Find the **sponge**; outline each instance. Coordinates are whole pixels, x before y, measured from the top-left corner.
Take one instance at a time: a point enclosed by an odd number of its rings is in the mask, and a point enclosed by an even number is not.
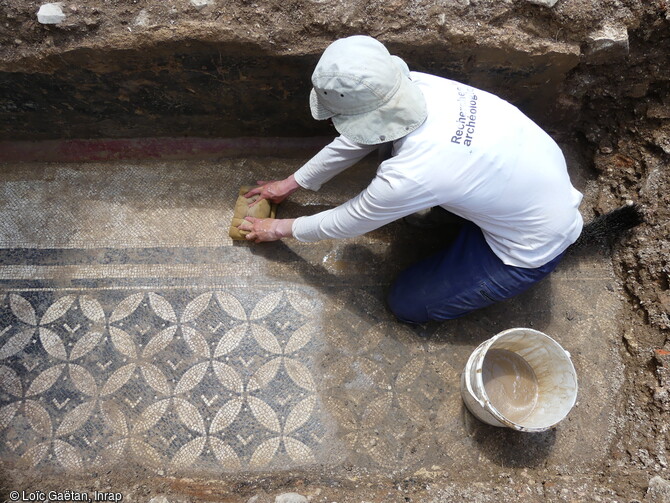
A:
[[[248,206],[258,199],[260,195],[255,195],[249,198],[245,198],[244,195],[255,187],[253,186],[242,186],[239,191],[239,194],[235,205],[234,212],[229,231],[229,236],[234,240],[244,240],[249,231],[241,230],[237,227],[244,221],[245,216],[249,216],[259,218],[275,218],[277,205],[268,201],[267,199],[263,199],[257,204],[251,207]]]

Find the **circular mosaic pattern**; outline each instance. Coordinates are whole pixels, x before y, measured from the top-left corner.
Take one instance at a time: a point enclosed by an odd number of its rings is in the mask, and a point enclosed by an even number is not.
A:
[[[130,457],[152,469],[173,471],[209,465],[231,470],[260,468],[287,463],[294,466],[313,462],[322,439],[314,380],[305,355],[312,343],[315,329],[314,314],[319,308],[313,297],[297,291],[269,291],[254,299],[231,291],[207,292],[194,297],[179,312],[165,296],[154,292],[130,294],[108,309],[92,296],[63,295],[39,313],[29,295],[14,293],[6,295],[2,344],[0,348],[0,424],[6,449],[3,459],[16,459],[34,469],[49,457],[68,470],[97,469]]]

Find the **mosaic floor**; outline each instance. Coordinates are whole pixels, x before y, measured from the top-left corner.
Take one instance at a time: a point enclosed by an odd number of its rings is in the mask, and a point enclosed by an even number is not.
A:
[[[258,245],[231,242],[226,233],[238,187],[260,178],[284,177],[300,165],[301,160],[249,159],[243,160],[4,165],[0,169],[0,407],[0,462],[32,471],[92,472],[137,464],[159,474],[194,474],[350,465],[372,469],[426,473],[437,470],[498,471],[506,466],[551,466],[577,474],[606,457],[621,399],[622,365],[618,350],[618,327],[613,322],[623,302],[606,257],[573,255],[546,281],[515,300],[453,322],[411,329],[394,321],[383,305],[386,286],[400,269],[430,251],[437,243],[396,223],[362,238],[305,245],[296,241]],[[459,393],[459,375],[471,351],[483,340],[513,326],[530,326],[552,335],[571,352],[579,375],[580,399],[570,416],[553,431],[532,435],[482,425],[464,410]],[[279,209],[285,217],[306,214],[343,202],[363,186],[375,169],[364,166],[336,179],[319,193],[297,193]]]

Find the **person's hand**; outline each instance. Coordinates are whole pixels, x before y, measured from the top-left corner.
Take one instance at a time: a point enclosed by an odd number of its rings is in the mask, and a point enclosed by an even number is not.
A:
[[[244,220],[238,227],[240,230],[249,231],[245,238],[256,243],[275,241],[285,237],[292,237],[292,226],[295,219],[283,219],[259,218],[247,216]]]
[[[243,195],[246,199],[258,194],[259,196],[250,206],[257,204],[262,200],[266,199],[274,203],[279,203],[300,187],[295,180],[294,176],[292,175],[283,180],[265,181],[257,181],[258,186]]]

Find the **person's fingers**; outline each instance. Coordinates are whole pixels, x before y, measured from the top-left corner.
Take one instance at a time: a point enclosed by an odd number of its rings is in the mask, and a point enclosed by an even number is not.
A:
[[[258,194],[262,194],[263,191],[265,187],[264,186],[270,183],[272,183],[272,181],[264,181],[260,180],[262,181],[257,181],[257,187],[255,187],[246,193],[244,196],[246,198],[252,197],[254,195]]]
[[[266,189],[263,193],[260,193],[257,199],[251,203],[250,202],[249,207],[252,207],[264,200],[272,201],[275,196],[275,194],[269,190]]]
[[[263,200],[267,200],[273,202],[280,202],[286,195],[282,195],[280,190],[279,181],[275,180],[269,181],[260,180],[256,182],[260,185],[259,186],[251,190],[244,195],[244,197],[249,198],[258,195],[258,197],[247,206],[252,207],[259,203]]]
[[[250,231],[252,230],[255,219],[254,217],[245,217],[245,219],[238,225],[238,229],[244,230],[246,231]]]
[[[262,191],[262,187],[257,187],[252,189],[243,195],[245,196],[243,197],[248,198],[255,196],[253,195],[260,194]]]
[[[256,234],[252,232],[249,232],[245,237],[246,239],[250,241],[254,241],[256,236]]]

